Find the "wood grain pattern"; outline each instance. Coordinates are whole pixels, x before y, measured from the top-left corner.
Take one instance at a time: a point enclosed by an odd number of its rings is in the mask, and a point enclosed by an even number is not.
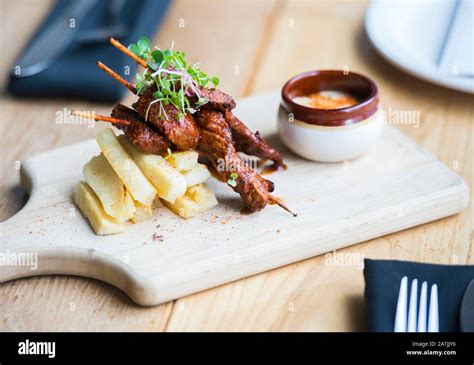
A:
[[[351,69],[365,73],[378,82],[383,104],[395,110],[420,110],[421,123],[419,129],[409,125],[395,125],[464,178],[471,187],[473,179],[472,142],[473,115],[472,96],[437,87],[409,76],[389,65],[370,48],[362,27],[366,2],[297,1],[258,2],[253,11],[246,11],[247,2],[238,1],[226,2],[218,6],[203,1],[190,3],[175,1],[156,39],[167,45],[172,38],[194,58],[203,60],[207,69],[222,77],[224,89],[237,96],[276,89],[290,76],[300,71],[317,68],[340,68],[346,65]],[[174,303],[146,309],[137,307],[114,287],[93,280],[57,276],[17,280],[0,286],[0,328],[11,330],[172,330],[320,330],[339,331],[364,329],[363,279],[361,270],[354,267],[325,265],[324,257],[317,257],[181,299]],[[13,215],[25,201],[25,193],[19,186],[19,175],[15,162],[33,154],[90,137],[91,131],[80,126],[59,127],[51,123],[56,111],[64,107],[93,110],[106,113],[111,106],[80,102],[15,100],[3,95],[0,101],[0,138],[2,147],[0,209],[3,220]],[[372,258],[386,258],[445,263],[474,263],[472,200],[469,207],[456,216],[390,235],[345,249],[340,253],[359,254]],[[0,0],[0,38],[2,49],[8,49],[0,60],[3,81],[9,66],[40,20],[51,2],[34,0]],[[183,14],[193,18],[194,27],[177,29],[177,22]],[[213,5],[212,18],[192,14],[204,14]],[[69,305],[76,302],[76,311],[71,313]],[[213,41],[217,28],[220,42]],[[230,20],[235,23],[232,28],[225,26]],[[197,43],[195,34],[204,35]],[[234,75],[235,65],[241,73]]]

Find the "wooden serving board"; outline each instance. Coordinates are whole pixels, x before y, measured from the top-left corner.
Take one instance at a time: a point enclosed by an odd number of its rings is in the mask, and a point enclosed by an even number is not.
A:
[[[0,282],[22,277],[49,274],[70,274],[95,278],[116,285],[140,305],[154,305],[287,264],[454,214],[460,212],[468,203],[469,189],[464,181],[443,164],[422,150],[393,127],[385,126],[382,136],[367,154],[353,161],[337,164],[322,164],[306,161],[294,155],[283,146],[276,135],[276,115],[280,95],[273,93],[241,100],[235,113],[254,130],[258,130],[276,147],[283,151],[289,168],[268,176],[276,185],[275,195],[282,197],[299,215],[295,218],[274,205],[257,214],[241,213],[242,204],[238,196],[225,185],[212,179],[208,184],[216,193],[220,204],[210,211],[190,220],[183,220],[164,208],[157,210],[153,219],[136,225],[130,224],[125,233],[111,236],[96,236],[72,202],[72,188],[82,177],[82,166],[99,151],[94,139],[48,152],[23,161],[21,171],[24,183],[31,193],[29,201],[21,211],[0,225],[1,248],[4,258],[21,252],[38,255],[38,267],[5,265],[0,270]]]

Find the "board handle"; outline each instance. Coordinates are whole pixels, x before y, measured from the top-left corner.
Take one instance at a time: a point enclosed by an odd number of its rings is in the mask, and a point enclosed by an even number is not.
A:
[[[9,252],[10,256],[4,256],[5,260],[9,260],[8,265],[4,265],[0,271],[0,283],[2,283],[21,278],[43,275],[72,275],[96,279],[110,284],[120,289],[136,303],[145,306],[156,304],[155,291],[152,284],[145,279],[139,276],[125,263],[108,255],[94,250],[71,247],[56,247],[26,248],[16,251],[3,251],[2,254]]]

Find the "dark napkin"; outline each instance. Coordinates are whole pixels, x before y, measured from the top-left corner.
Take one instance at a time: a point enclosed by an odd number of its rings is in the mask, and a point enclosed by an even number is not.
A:
[[[470,282],[474,277],[474,266],[448,265],[440,265],[388,260],[374,260],[366,259],[364,265],[365,289],[369,331],[382,332],[393,332],[397,301],[398,297],[401,278],[407,275],[409,284],[408,289],[409,294],[412,279],[418,278],[418,296],[422,281],[428,281],[428,297],[431,284],[438,284],[439,324],[440,332],[460,332],[459,316],[461,303],[465,291]]]
[[[8,90],[11,94],[22,97],[43,98],[74,98],[106,102],[117,102],[127,90],[116,81],[108,76],[96,66],[96,61],[101,61],[124,77],[129,79],[133,78],[136,67],[135,63],[107,42],[84,44],[75,40],[58,59],[50,66],[38,74],[22,78],[11,77],[8,86]],[[126,27],[128,31],[118,39],[125,45],[136,42],[140,36],[153,36],[166,11],[170,0],[125,0],[119,14],[120,23]],[[78,28],[79,35],[87,31],[109,26],[110,22],[110,8],[112,0],[102,0],[97,3]],[[26,46],[33,43],[41,33],[45,31],[57,17],[64,16],[63,12],[71,0],[57,0],[52,10],[36,33]],[[125,66],[130,67],[130,75],[124,75]]]

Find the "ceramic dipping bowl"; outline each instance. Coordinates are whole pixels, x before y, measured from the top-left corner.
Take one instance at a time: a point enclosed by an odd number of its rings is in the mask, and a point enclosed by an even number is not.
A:
[[[282,140],[288,148],[297,154],[307,159],[322,162],[339,162],[353,159],[365,153],[380,134],[384,123],[384,114],[379,102],[377,88],[374,82],[365,76],[352,72],[346,72],[338,70],[323,70],[306,72],[293,77],[283,86],[281,104],[278,115],[278,131]],[[328,93],[345,95],[354,100],[353,105],[333,108],[321,108],[308,103],[304,104],[299,101],[310,95],[318,95]]]

